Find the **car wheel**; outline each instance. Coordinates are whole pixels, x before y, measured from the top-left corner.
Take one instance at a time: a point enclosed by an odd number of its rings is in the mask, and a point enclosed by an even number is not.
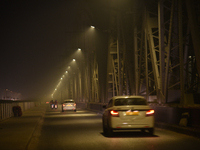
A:
[[[151,135],[154,135],[154,128],[151,128],[149,129],[148,130]]]
[[[141,129],[141,132],[144,133],[145,133],[145,129]]]
[[[107,123],[107,132],[108,136],[112,136],[113,134],[113,129],[110,127],[109,122],[108,120]]]
[[[112,136],[113,134],[113,130],[109,127],[108,126],[107,131],[108,136]]]
[[[103,118],[102,117],[102,122],[103,132],[106,136],[107,133],[107,128],[105,127],[105,123]]]

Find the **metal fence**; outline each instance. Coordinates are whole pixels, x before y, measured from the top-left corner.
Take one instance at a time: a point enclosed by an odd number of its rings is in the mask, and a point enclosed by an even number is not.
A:
[[[4,100],[0,100],[0,121],[7,119],[14,116],[13,110],[12,110],[14,106],[20,106],[22,111],[23,112],[31,108],[35,107],[35,106],[40,104],[40,102],[30,101],[20,101]]]

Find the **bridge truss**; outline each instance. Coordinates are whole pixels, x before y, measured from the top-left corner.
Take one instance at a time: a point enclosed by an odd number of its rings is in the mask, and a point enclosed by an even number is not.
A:
[[[127,0],[121,1],[109,0],[110,16],[110,22],[108,43],[107,56],[101,57],[107,64],[102,67],[101,62],[98,58],[98,51],[96,45],[88,46],[92,40],[84,41],[85,55],[85,60],[82,64],[82,69],[78,74],[74,75],[74,79],[67,81],[65,85],[70,85],[63,92],[65,98],[70,97],[74,98],[77,102],[103,103],[107,103],[110,98],[117,95],[141,95],[146,97],[149,102],[161,104],[172,103],[177,103],[183,105],[189,105],[200,104],[200,100],[195,98],[200,94],[199,74],[200,74],[200,14],[200,2],[196,0]],[[83,21],[88,16],[83,14]]]
[[[126,1],[127,5],[121,3],[125,2],[118,2],[117,11],[111,11],[110,25],[113,32],[111,32],[109,45],[107,89],[108,95],[108,99],[116,95],[144,95],[151,102],[164,103],[177,102],[181,104],[194,104],[195,100],[194,97],[199,94],[199,82],[200,64],[198,61],[200,56],[199,49],[199,45],[197,41],[200,41],[199,29],[199,16],[200,4],[197,0],[192,1],[188,0],[184,1],[178,0],[145,0],[143,1]]]

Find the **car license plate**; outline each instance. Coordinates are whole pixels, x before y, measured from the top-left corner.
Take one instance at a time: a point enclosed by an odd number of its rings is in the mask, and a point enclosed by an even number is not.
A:
[[[70,106],[72,105],[68,105],[66,106]]]
[[[128,111],[127,110],[126,115],[138,115],[140,113],[137,111],[132,111],[134,112]]]

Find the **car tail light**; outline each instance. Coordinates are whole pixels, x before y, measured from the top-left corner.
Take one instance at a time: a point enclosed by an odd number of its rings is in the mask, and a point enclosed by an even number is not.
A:
[[[154,110],[150,109],[152,110],[148,110],[146,113],[146,116],[152,116],[154,114]]]
[[[74,102],[74,106],[76,106],[76,104]]]
[[[119,117],[119,115],[118,111],[112,110],[111,109],[110,114],[115,117]]]
[[[65,106],[65,104],[62,105]]]

